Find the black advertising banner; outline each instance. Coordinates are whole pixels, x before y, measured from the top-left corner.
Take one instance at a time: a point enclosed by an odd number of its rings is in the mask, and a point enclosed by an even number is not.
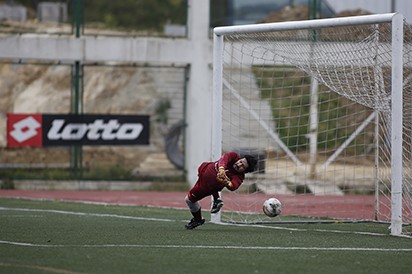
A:
[[[94,114],[76,115],[32,114],[8,114],[8,146],[62,146],[85,145],[149,145],[150,131],[149,116],[145,115],[98,115]],[[41,139],[36,135],[42,135]],[[35,142],[30,142],[33,140],[38,140]]]

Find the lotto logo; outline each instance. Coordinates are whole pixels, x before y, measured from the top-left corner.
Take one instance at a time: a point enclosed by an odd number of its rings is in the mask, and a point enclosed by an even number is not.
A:
[[[42,115],[38,114],[7,114],[7,143],[8,147],[31,146],[42,146]]]
[[[145,145],[149,144],[150,131],[149,116],[145,115],[71,115],[43,114],[7,114],[7,141],[8,147],[32,146],[63,146],[86,145]]]
[[[63,119],[56,119],[52,121],[52,125],[47,135],[47,139],[52,141],[61,140],[80,140],[84,139],[91,140],[98,140],[100,139],[104,141],[111,140],[134,140],[139,137],[143,129],[143,125],[140,123],[131,123],[119,124],[117,119],[110,120],[106,123],[101,119],[94,120],[94,123],[68,123]]]

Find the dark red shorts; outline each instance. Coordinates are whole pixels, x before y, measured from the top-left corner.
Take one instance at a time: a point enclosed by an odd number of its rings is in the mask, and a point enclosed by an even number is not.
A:
[[[201,164],[198,169],[198,179],[196,183],[193,188],[189,190],[188,195],[188,199],[193,203],[198,201],[223,189],[223,185],[216,183],[216,172],[213,163],[208,163],[206,162]]]

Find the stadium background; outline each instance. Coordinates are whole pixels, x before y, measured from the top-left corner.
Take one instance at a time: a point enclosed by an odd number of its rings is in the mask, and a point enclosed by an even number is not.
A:
[[[210,130],[210,121],[198,126],[199,116],[203,116],[209,101],[210,79],[210,60],[206,62],[198,56],[211,58],[211,46],[207,30],[223,17],[223,24],[230,24],[235,22],[229,7],[230,1],[211,1],[211,5],[194,1],[123,1],[119,4],[103,1],[55,1],[49,7],[42,1],[21,1],[2,4],[2,15],[8,14],[9,18],[2,18],[1,30],[2,44],[0,71],[0,130],[4,134],[0,135],[2,188],[65,188],[85,188],[87,184],[63,184],[62,179],[105,181],[133,181],[126,188],[145,188],[144,182],[160,181],[164,183],[174,181],[185,183],[195,181],[197,164],[210,156],[207,134]],[[31,148],[9,149],[6,145],[6,125],[5,118],[7,113],[83,113],[116,114],[149,114],[151,118],[151,144],[147,146],[86,147],[78,148]],[[63,37],[67,36],[103,38],[107,40],[106,52],[100,53],[108,58],[95,61],[86,61],[77,66],[75,62],[63,59],[33,58],[36,54],[18,56],[7,43],[9,38],[24,39],[32,37]],[[195,50],[178,63],[170,61],[171,57],[159,59],[125,60],[115,61],[112,57],[110,38],[129,37],[145,43],[154,37],[161,44],[180,43],[187,40],[194,40]],[[319,9],[318,17],[358,15],[371,13],[364,9],[347,9],[334,14],[327,13],[325,7],[333,12],[333,7],[325,1],[285,1],[284,6],[273,7],[273,11],[253,19],[262,22],[309,19]],[[168,156],[164,138],[169,134],[175,139]],[[97,184],[88,184],[89,188],[113,188],[112,184]],[[33,179],[47,179],[48,183],[34,186]],[[396,1],[398,9],[402,8],[402,1]],[[271,1],[263,1],[263,7]],[[385,5],[390,9],[396,7]]]

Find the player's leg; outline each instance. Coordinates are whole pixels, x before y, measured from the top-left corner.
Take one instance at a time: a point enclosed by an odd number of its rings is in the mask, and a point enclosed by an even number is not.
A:
[[[202,219],[201,208],[199,201],[196,200],[192,197],[190,191],[186,197],[185,196],[185,201],[188,206],[193,217],[188,224],[184,225],[186,229],[193,229],[198,226],[203,225],[206,219]]]
[[[214,214],[220,211],[220,210],[223,206],[224,205],[222,200],[221,200],[220,196],[218,192],[215,192],[212,194],[213,198],[213,202],[212,207],[210,212]]]
[[[205,197],[210,195],[212,193],[208,193],[202,186],[200,178],[199,179],[193,187],[193,188],[189,190],[187,196],[185,197],[185,201],[188,206],[193,217],[189,223],[185,226],[188,229],[192,229],[200,225],[203,225],[205,221],[206,220],[202,218],[201,207],[199,201]]]

